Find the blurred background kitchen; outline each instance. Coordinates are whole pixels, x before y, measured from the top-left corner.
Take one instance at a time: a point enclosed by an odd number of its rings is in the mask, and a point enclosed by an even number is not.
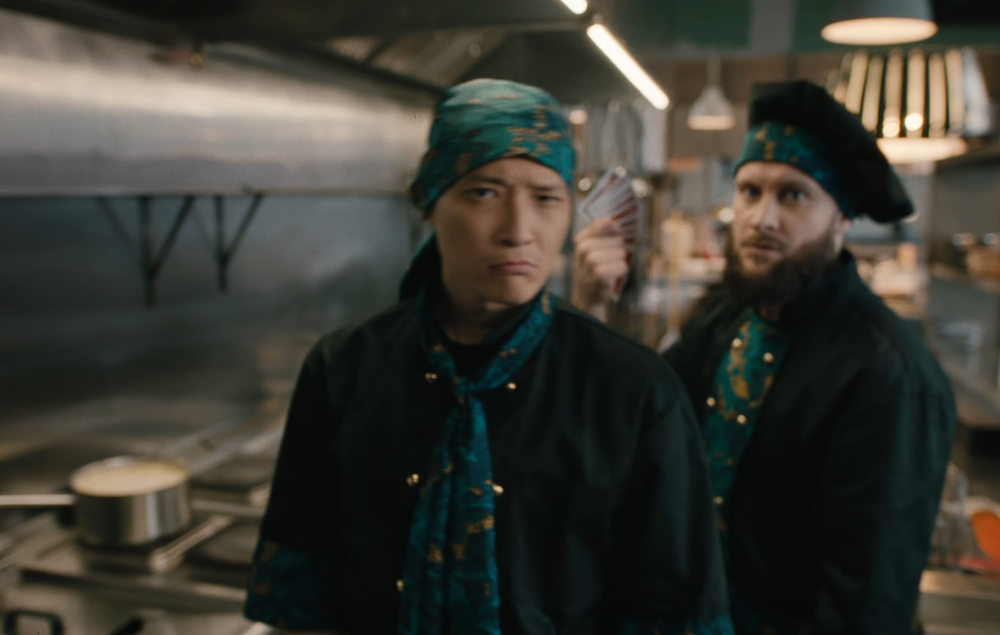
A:
[[[436,96],[448,85],[486,75],[545,87],[566,105],[579,145],[578,195],[582,197],[609,168],[627,168],[642,204],[642,229],[632,273],[613,318],[616,325],[656,349],[670,344],[691,305],[720,277],[735,161],[746,129],[750,85],[803,77],[823,84],[878,136],[915,202],[916,214],[893,227],[859,221],[848,236],[866,282],[927,338],[955,386],[961,427],[932,557],[922,585],[921,615],[931,635],[1000,634],[1000,488],[1000,144],[996,126],[1000,81],[1000,4],[992,0],[837,1],[833,0],[369,0],[360,3],[295,0],[0,0],[0,495],[65,492],[70,472],[86,463],[121,454],[178,459],[190,469],[194,516],[188,531],[133,548],[96,548],[79,542],[69,510],[0,509],[0,607],[8,633],[65,633],[69,635],[266,635],[271,629],[241,619],[242,590],[292,384],[305,351],[322,334],[392,304],[399,278],[426,232],[404,193],[419,161]],[[867,31],[846,30],[837,20],[877,16],[910,18]],[[571,273],[565,265],[552,284],[565,294]]]

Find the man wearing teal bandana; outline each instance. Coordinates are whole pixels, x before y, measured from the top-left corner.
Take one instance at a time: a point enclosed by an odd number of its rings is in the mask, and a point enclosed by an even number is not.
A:
[[[438,104],[428,149],[410,193],[436,233],[416,256],[402,284],[400,303],[365,322],[324,337],[307,357],[296,387],[249,586],[245,615],[291,631],[356,635],[603,635],[607,634],[728,635],[732,633],[706,460],[690,403],[672,370],[652,352],[614,332],[550,294],[546,287],[569,228],[574,157],[568,125],[557,102],[540,89],[504,81],[480,80],[450,88]]]
[[[912,213],[912,205],[875,141],[856,118],[818,86],[802,81],[755,86],[749,128],[735,177],[734,213],[723,284],[705,298],[665,356],[683,381],[694,404],[707,449],[730,589],[732,618],[739,635],[912,635],[921,574],[925,565],[955,427],[954,401],[947,380],[920,337],[861,283],[853,256],[843,248],[845,234],[858,215],[892,223]],[[624,245],[613,223],[595,223],[577,238],[575,304],[596,314],[624,268]]]

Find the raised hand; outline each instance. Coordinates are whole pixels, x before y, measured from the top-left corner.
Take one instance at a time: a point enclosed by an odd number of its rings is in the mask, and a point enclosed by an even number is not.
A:
[[[574,306],[601,319],[605,319],[606,303],[617,298],[618,289],[628,272],[629,266],[629,256],[623,231],[612,218],[605,217],[595,220],[575,237],[575,247],[572,295],[571,300]]]

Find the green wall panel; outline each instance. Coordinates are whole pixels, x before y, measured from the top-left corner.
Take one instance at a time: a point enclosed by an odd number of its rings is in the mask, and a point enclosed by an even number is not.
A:
[[[726,49],[741,49],[749,46],[749,32],[751,0],[617,0],[614,9],[614,26],[636,51],[649,50],[659,50],[685,44]]]

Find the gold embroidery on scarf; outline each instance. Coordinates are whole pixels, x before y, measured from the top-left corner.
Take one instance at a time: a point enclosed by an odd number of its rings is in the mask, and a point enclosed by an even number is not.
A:
[[[750,398],[750,389],[745,377],[747,360],[745,353],[748,347],[750,338],[750,326],[748,322],[742,326],[740,330],[740,339],[744,342],[744,346],[740,348],[734,348],[730,350],[730,362],[727,368],[730,378],[730,384],[734,394],[741,399],[746,400]]]
[[[494,527],[494,516],[489,516],[478,522],[466,524],[466,531],[467,535],[475,535],[491,529]]]
[[[552,130],[542,130],[535,128],[524,128],[511,125],[508,129],[512,137],[510,145],[504,156],[507,157],[528,154],[535,156],[542,154],[550,154],[551,150],[546,142],[558,141],[563,138],[562,132]],[[535,145],[534,150],[530,149],[529,144]]]
[[[428,552],[428,562],[435,564],[443,563],[443,555],[438,546],[434,544],[430,544]]]
[[[455,172],[460,175],[466,174],[469,170],[473,157],[473,153],[462,153],[457,158],[455,166]]]

